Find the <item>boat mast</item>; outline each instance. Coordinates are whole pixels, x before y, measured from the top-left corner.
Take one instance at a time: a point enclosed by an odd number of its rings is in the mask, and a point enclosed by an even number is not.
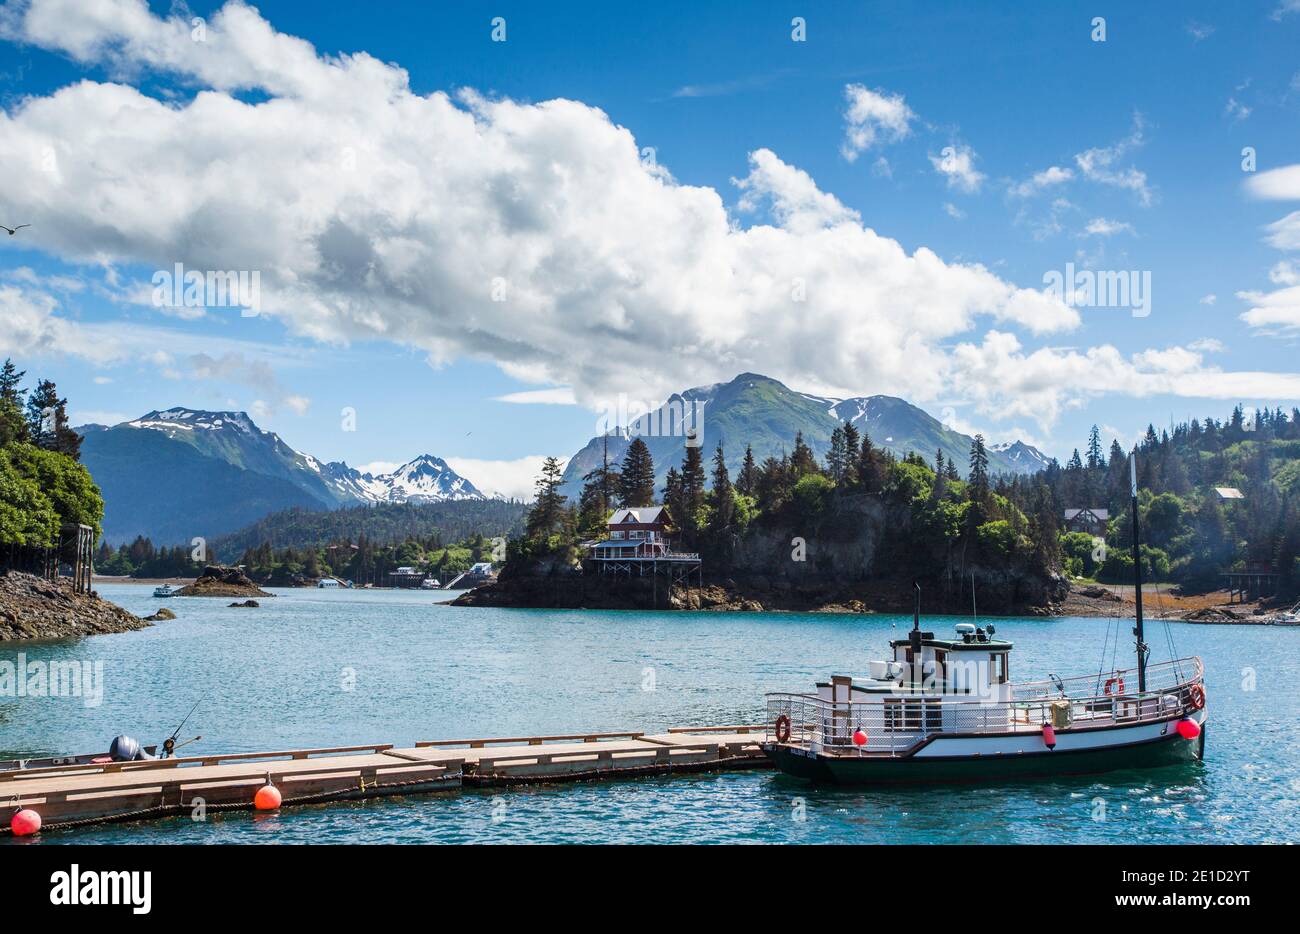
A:
[[[1135,629],[1139,692],[1146,693],[1146,659],[1148,648],[1144,641],[1143,622],[1142,588],[1143,584],[1140,547],[1138,491],[1136,469],[1137,446],[1135,446],[1131,460],[1132,553],[1135,575],[1136,624]]]

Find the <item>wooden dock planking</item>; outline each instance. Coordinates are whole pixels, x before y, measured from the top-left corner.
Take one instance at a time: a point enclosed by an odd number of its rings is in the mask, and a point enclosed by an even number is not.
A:
[[[636,732],[428,741],[399,749],[390,744],[197,756],[123,763],[102,763],[0,772],[0,794],[12,806],[29,807],[41,814],[45,827],[162,816],[188,811],[201,799],[210,810],[250,808],[254,793],[269,778],[281,791],[285,804],[447,790],[463,787],[564,781],[762,766],[768,763],[758,744],[762,737],[743,726],[693,732],[679,729],[652,735]]]

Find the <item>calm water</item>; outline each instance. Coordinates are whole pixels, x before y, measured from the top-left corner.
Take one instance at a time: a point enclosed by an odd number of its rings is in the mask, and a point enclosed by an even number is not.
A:
[[[160,743],[199,698],[204,698],[182,735],[205,737],[185,751],[227,752],[463,737],[639,729],[759,721],[765,690],[803,690],[830,673],[861,671],[911,619],[822,615],[612,612],[463,609],[434,605],[447,594],[289,590],[253,609],[231,609],[218,599],[166,600],[180,618],[137,632],[64,643],[0,646],[0,658],[103,661],[104,697],[95,708],[76,698],[0,697],[0,757],[102,750],[119,731]],[[226,813],[197,824],[185,818],[47,834],[42,842],[858,842],[1294,842],[1300,838],[1299,629],[1170,625],[1179,654],[1201,654],[1207,663],[1211,716],[1206,764],[1059,782],[980,787],[846,790],[815,788],[765,771],[437,795],[292,809],[270,817]],[[999,634],[1015,641],[1012,674],[1020,679],[1097,670],[1106,620],[997,620]],[[161,606],[146,586],[101,586],[101,593],[137,614]],[[1153,623],[1154,661],[1165,659],[1163,624]],[[933,618],[926,625],[941,632],[957,620]]]

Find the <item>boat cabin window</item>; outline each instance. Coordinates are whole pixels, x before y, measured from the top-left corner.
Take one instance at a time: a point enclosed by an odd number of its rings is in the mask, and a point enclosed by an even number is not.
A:
[[[883,706],[885,730],[889,732],[921,732],[923,727],[926,733],[941,731],[942,727],[942,701],[937,698],[886,698]]]

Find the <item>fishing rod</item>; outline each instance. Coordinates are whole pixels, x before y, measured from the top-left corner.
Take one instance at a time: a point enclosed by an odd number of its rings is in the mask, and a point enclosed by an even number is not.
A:
[[[203,694],[194,704],[186,716],[167,739],[163,742],[163,758],[168,758],[176,749],[201,739],[201,736],[197,736],[178,745],[176,740],[180,732],[196,710],[199,705],[207,696]]]

